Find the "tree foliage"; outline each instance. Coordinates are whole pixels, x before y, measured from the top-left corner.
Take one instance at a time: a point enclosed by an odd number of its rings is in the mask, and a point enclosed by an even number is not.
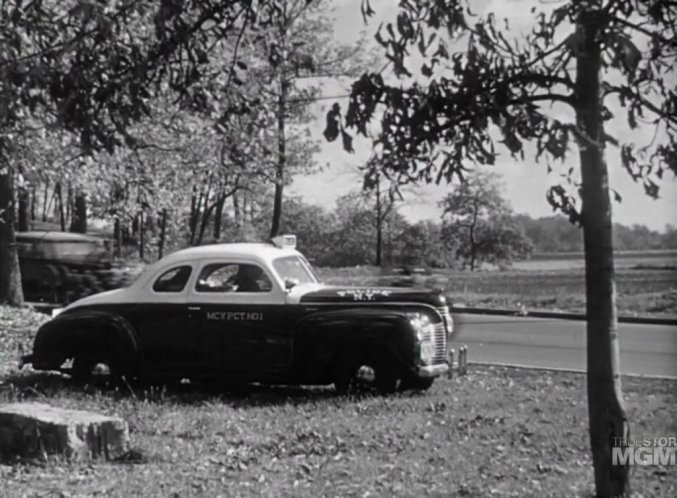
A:
[[[444,225],[443,230],[443,237],[447,245],[451,248],[457,259],[461,260],[473,270],[481,266],[482,262],[504,265],[508,265],[515,259],[524,259],[531,253],[532,247],[524,232],[514,221],[514,216],[510,207],[502,196],[495,176],[478,171],[456,188],[442,200]]]
[[[307,125],[312,116],[307,111],[320,92],[319,76],[355,73],[357,52],[353,48],[331,43],[331,19],[324,14],[328,4],[320,2],[269,0],[257,2],[215,0],[178,2],[152,0],[99,3],[79,0],[27,2],[13,0],[2,2],[0,16],[0,137],[6,162],[33,192],[32,199],[60,207],[62,227],[70,217],[70,193],[84,193],[94,216],[112,219],[126,231],[138,228],[140,218],[150,228],[169,210],[170,237],[194,243],[250,235],[258,229],[249,227],[272,187],[280,191],[293,175],[313,169],[316,146]],[[4,257],[0,275],[16,272]],[[7,203],[16,198],[9,185]],[[0,236],[11,247],[11,234]],[[280,133],[280,119],[286,123]]]
[[[13,223],[15,166],[12,160],[16,142],[42,119],[42,125],[59,127],[76,135],[79,148],[87,155],[101,149],[111,153],[121,146],[136,149],[140,141],[129,132],[132,124],[148,116],[153,95],[166,88],[178,95],[181,103],[187,107],[195,103],[199,90],[197,82],[203,79],[208,68],[206,53],[223,49],[228,33],[237,25],[252,19],[264,24],[271,12],[273,2],[262,5],[245,2],[179,2],[125,1],[113,3],[99,3],[80,0],[24,2],[20,0],[0,2],[0,211],[3,215],[0,230],[0,301],[19,303],[23,300],[17,289],[19,270],[14,247]]]
[[[550,107],[561,109],[575,105],[577,97],[572,62],[580,48],[573,27],[581,13],[593,8],[603,36],[603,63],[608,73],[602,86],[605,120],[614,119],[613,108],[623,108],[629,128],[636,129],[641,122],[655,127],[658,139],[640,143],[622,143],[606,134],[605,141],[619,146],[619,160],[635,180],[643,184],[647,195],[658,196],[658,181],[667,171],[677,175],[677,154],[675,148],[677,129],[677,95],[674,84],[674,61],[677,54],[677,43],[672,28],[677,20],[676,7],[670,2],[638,2],[630,0],[610,0],[605,2],[569,1],[549,11],[532,10],[534,28],[523,36],[510,31],[509,23],[490,14],[483,17],[472,15],[472,1],[441,0],[432,2],[419,0],[401,2],[396,22],[379,29],[376,39],[383,47],[396,75],[414,82],[405,88],[389,83],[381,73],[366,73],[353,84],[350,103],[345,115],[346,127],[368,136],[367,123],[377,119],[383,132],[376,140],[386,156],[400,158],[390,163],[390,168],[407,174],[412,180],[438,182],[464,176],[473,164],[496,164],[498,141],[515,157],[525,158],[526,142],[534,142],[536,158],[550,162],[564,159],[573,144],[589,141],[578,122],[557,117]],[[547,199],[577,222],[580,218],[579,201],[564,184],[551,188]],[[417,75],[408,63],[409,47],[417,51],[424,61]],[[334,120],[341,115],[338,103],[330,114]],[[362,1],[366,12],[371,11],[368,0]]]
[[[527,215],[520,214],[515,216],[514,222],[522,228],[526,236],[532,241],[535,253],[581,252],[583,248],[582,234],[578,228],[572,225],[562,216],[556,215],[534,219]],[[615,222],[613,227],[614,243],[615,251],[644,251],[677,249],[677,230],[672,226],[668,225],[662,233],[651,229],[644,225],[635,224],[628,226]]]

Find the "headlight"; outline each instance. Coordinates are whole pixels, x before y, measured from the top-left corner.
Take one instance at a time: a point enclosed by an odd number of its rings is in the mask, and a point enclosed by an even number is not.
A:
[[[424,341],[420,343],[420,356],[421,360],[425,363],[429,363],[434,359],[436,352],[435,345],[433,341]]]
[[[433,338],[435,328],[428,315],[421,313],[410,313],[409,318],[410,322],[417,335],[419,341],[427,341]]]
[[[434,339],[435,327],[426,313],[410,313],[408,316],[413,329],[416,333],[419,343],[419,350],[420,358],[424,363],[428,363],[434,359],[436,353],[436,349]]]

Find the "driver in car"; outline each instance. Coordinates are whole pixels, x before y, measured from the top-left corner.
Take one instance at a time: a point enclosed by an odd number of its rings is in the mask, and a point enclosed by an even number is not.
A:
[[[236,280],[237,288],[237,292],[264,292],[268,290],[261,284],[264,284],[269,280],[259,267],[252,265],[241,265],[238,270]]]

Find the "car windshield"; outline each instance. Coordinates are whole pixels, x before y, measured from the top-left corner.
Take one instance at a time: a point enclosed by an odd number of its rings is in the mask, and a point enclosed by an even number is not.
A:
[[[310,265],[306,260],[299,256],[288,256],[273,260],[273,266],[277,272],[284,281],[292,281],[298,284],[313,283],[317,283],[318,280]]]

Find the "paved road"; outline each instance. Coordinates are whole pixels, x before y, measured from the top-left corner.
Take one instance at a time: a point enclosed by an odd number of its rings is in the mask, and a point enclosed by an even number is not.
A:
[[[468,345],[468,360],[486,362],[585,370],[585,322],[555,319],[464,314],[454,314],[457,332],[451,347],[457,347],[462,344]],[[619,324],[622,373],[677,377],[677,326],[632,324]]]

